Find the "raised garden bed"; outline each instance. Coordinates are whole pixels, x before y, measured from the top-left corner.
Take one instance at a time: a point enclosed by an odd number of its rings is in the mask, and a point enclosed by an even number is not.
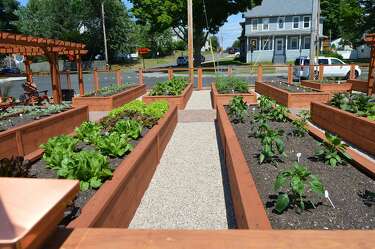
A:
[[[355,91],[366,93],[368,92],[368,88],[369,84],[368,81],[354,80],[348,80],[347,82],[352,84],[352,90]],[[375,92],[375,85],[373,88],[373,92]]]
[[[255,93],[248,91],[245,93],[236,92],[232,93],[219,93],[216,87],[216,85],[214,82],[211,86],[211,95],[213,107],[214,108],[216,109],[217,105],[228,105],[231,99],[235,96],[242,96],[245,102],[249,104],[256,104],[257,100],[257,97]]]
[[[310,88],[302,87],[294,85],[290,85],[284,82],[270,82],[264,83],[260,82],[256,82],[255,91],[260,94],[267,96],[275,100],[280,104],[285,106],[289,108],[310,108],[310,104],[314,101],[321,102],[328,102],[330,98],[330,94],[312,89]]]
[[[73,106],[75,107],[88,106],[90,112],[105,111],[110,111],[140,97],[146,93],[146,85],[124,85],[124,87],[119,89],[120,93],[115,93],[113,90],[109,91],[98,92],[97,94],[93,93],[86,96],[73,97]]]
[[[151,89],[150,93],[143,97],[143,101],[146,103],[151,103],[157,101],[164,100],[168,102],[171,106],[176,105],[179,110],[184,110],[192,94],[194,88],[194,84],[189,84],[182,79],[176,78],[170,81],[162,82],[156,84],[153,89]]]
[[[325,81],[324,81],[304,80],[301,83],[301,85],[307,87],[315,89],[320,91],[332,93],[345,92],[350,92],[352,89],[352,84],[345,81],[343,82],[337,83],[339,82]]]
[[[142,101],[135,101],[113,111],[99,123],[86,122],[76,129],[75,137],[60,136],[49,140],[47,144],[42,145],[44,152],[43,159],[32,163],[26,161],[22,163],[22,157],[15,160],[1,160],[0,173],[5,172],[7,176],[19,177],[54,178],[59,178],[79,179],[81,191],[78,196],[65,212],[63,224],[72,227],[127,227],[131,221],[142,198],[151,180],[157,165],[177,123],[177,108],[174,106],[168,109],[168,104],[160,102],[146,106]]]
[[[72,133],[77,126],[88,120],[88,106],[70,109],[69,109],[60,113],[49,115],[51,116],[44,116],[48,114],[42,112],[43,116],[38,116],[38,114],[33,115],[19,114],[8,119],[6,122],[12,123],[14,127],[1,132],[0,133],[0,158],[8,158],[12,156],[25,156],[38,150],[40,145],[47,142],[49,138],[59,135],[68,134]]]
[[[231,182],[231,189],[234,200],[236,219],[240,221],[240,228],[257,228],[268,229],[272,228],[279,229],[374,229],[374,223],[374,211],[374,201],[375,185],[373,179],[375,172],[363,173],[356,168],[354,163],[346,162],[346,166],[329,167],[324,162],[317,159],[314,152],[318,146],[315,138],[307,134],[303,137],[292,136],[294,128],[290,121],[284,123],[274,122],[268,122],[272,129],[281,128],[285,131],[281,138],[285,144],[285,152],[288,157],[282,157],[278,160],[276,166],[268,162],[259,165],[259,155],[261,151],[261,144],[259,139],[248,135],[254,125],[250,123],[259,109],[255,106],[250,108],[248,115],[244,115],[244,123],[231,123],[226,110],[223,106],[218,106],[218,115],[219,129],[225,150],[225,157]],[[313,196],[311,192],[307,192],[307,197],[313,199],[316,209],[312,205],[308,206],[308,210],[303,211],[299,214],[296,213],[297,207],[290,208],[280,214],[275,211],[275,204],[279,191],[274,190],[275,179],[281,172],[292,167],[297,160],[297,153],[301,153],[300,163],[320,179],[325,189],[329,191],[332,200],[336,208],[334,210],[328,201],[322,197]]]
[[[311,114],[312,122],[321,128],[336,134],[343,138],[345,140],[357,146],[363,150],[375,156],[375,122],[365,117],[361,117],[357,115],[340,109],[329,105],[324,103],[313,102],[311,105]]]

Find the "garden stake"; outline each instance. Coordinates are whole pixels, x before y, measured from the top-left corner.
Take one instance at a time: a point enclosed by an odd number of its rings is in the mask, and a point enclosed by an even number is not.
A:
[[[298,164],[299,162],[300,164],[300,159],[302,155],[302,153],[297,153]]]
[[[333,208],[335,209],[335,207],[331,199],[330,199],[328,190],[325,190],[325,198],[328,199]]]

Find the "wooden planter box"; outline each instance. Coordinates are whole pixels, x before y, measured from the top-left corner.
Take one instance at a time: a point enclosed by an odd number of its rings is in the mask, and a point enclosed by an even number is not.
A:
[[[184,110],[192,94],[194,86],[193,84],[188,84],[188,85],[181,95],[179,96],[151,96],[147,95],[143,97],[143,101],[147,104],[157,101],[164,100],[168,101],[169,105],[171,106],[175,105],[177,106],[179,110]]]
[[[368,81],[354,80],[348,80],[347,82],[352,84],[352,90],[355,91],[366,93],[368,92],[368,88],[369,84]],[[375,93],[375,87],[374,85],[373,90]]]
[[[356,116],[356,115],[339,109],[328,105],[323,103],[319,103],[313,102],[311,105],[311,114],[312,122],[321,128],[336,134],[343,139],[349,142],[374,155],[375,155],[375,122],[363,117]]]
[[[267,96],[275,100],[276,102],[289,108],[310,108],[310,104],[314,101],[321,102],[328,102],[330,99],[330,94],[325,92],[321,92],[317,91],[318,92],[295,93],[289,92],[285,90],[266,84],[267,83],[256,82],[255,89],[257,93]]]
[[[102,186],[83,208],[79,217],[70,223],[68,227],[73,228],[101,227],[106,228],[127,228],[134,216],[138,207],[159,163],[161,157],[170,139],[177,124],[177,106],[172,106],[166,116],[159,121],[159,124],[152,128],[115,171],[111,180],[105,182]]]
[[[57,114],[23,125],[0,132],[0,158],[9,158],[12,156],[25,156],[38,150],[40,145],[46,143],[49,138],[61,135],[66,135],[72,133],[76,127],[80,126],[83,122],[88,121],[89,116],[88,111],[88,106],[83,106],[85,107],[74,108],[70,110]]]
[[[332,82],[333,83],[320,83],[316,81],[303,80],[301,83],[301,85],[307,87],[315,89],[320,91],[332,93],[346,92],[350,92],[352,89],[352,84],[347,82],[345,82],[340,84]]]
[[[73,98],[73,106],[75,107],[88,106],[90,112],[103,111],[110,111],[136,99],[137,98],[145,94],[146,94],[146,85],[138,85],[115,95],[106,97],[84,97],[82,96]]]
[[[233,98],[233,97],[238,96],[242,96],[244,100],[247,104],[257,104],[257,97],[255,93],[251,92],[247,93],[231,94],[220,94],[217,90],[216,85],[214,82],[211,86],[211,96],[213,107],[215,110],[217,107],[217,105],[228,105]]]

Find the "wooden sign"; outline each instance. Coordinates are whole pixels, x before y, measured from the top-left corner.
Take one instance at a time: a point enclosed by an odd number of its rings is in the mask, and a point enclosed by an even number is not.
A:
[[[149,53],[150,52],[152,51],[148,48],[138,48],[138,53],[141,55],[145,55]]]

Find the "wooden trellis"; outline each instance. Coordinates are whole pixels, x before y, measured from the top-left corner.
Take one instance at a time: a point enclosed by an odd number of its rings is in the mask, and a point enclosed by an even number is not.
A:
[[[84,96],[83,72],[82,67],[81,56],[87,54],[88,50],[85,50],[85,44],[51,39],[35,37],[27,35],[9,33],[5,32],[0,32],[0,54],[20,54],[25,56],[25,68],[27,81],[32,82],[32,73],[30,67],[31,62],[30,60],[30,56],[46,56],[50,64],[50,68],[54,103],[61,103],[62,99],[61,92],[60,76],[58,64],[58,55],[67,55],[74,56],[77,65],[80,94]]]
[[[368,87],[368,95],[370,96],[374,93],[373,91],[375,83],[375,34],[369,34],[371,35],[367,35],[365,39],[366,43],[371,47],[371,58],[369,68]]]

